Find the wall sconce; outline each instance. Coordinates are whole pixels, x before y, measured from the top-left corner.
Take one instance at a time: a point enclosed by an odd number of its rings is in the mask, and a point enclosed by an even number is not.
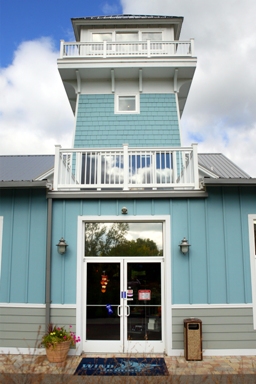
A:
[[[180,244],[179,243],[180,249],[181,251],[184,255],[188,253],[190,245],[185,237],[184,237]]]
[[[66,251],[66,246],[67,248],[68,244],[66,244],[65,240],[63,237],[59,240],[59,242],[56,246],[58,247],[58,251],[62,256]]]
[[[128,213],[128,209],[125,207],[124,206],[121,210],[122,214],[127,214]]]

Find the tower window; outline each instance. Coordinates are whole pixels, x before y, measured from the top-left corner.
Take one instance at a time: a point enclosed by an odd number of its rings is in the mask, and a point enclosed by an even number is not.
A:
[[[139,96],[137,95],[116,95],[115,104],[115,113],[139,113]]]

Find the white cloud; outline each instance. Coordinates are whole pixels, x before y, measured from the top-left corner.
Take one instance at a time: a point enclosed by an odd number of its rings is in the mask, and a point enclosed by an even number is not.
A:
[[[158,14],[184,17],[181,39],[186,40],[195,37],[195,50],[199,61],[181,123],[183,134],[183,144],[187,145],[195,141],[199,141],[199,152],[222,152],[251,176],[256,177],[256,131],[256,73],[255,69],[256,55],[256,33],[254,17],[256,13],[256,2],[252,0],[231,0],[227,1],[219,0],[175,0],[121,0],[123,7],[123,12],[127,14]]]
[[[71,139],[73,127],[73,119],[71,110],[59,75],[57,69],[57,61],[58,53],[54,51],[52,42],[48,39],[42,39],[38,40],[23,42],[15,53],[14,62],[8,67],[0,71],[0,92],[1,96],[0,111],[0,123],[1,127],[0,136],[0,154],[22,154],[45,153],[54,153],[54,148],[55,144],[59,144],[70,147],[72,143]]]

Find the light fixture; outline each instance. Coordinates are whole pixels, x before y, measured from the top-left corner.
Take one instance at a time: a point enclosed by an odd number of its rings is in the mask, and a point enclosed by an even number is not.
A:
[[[188,253],[190,245],[188,242],[188,240],[184,237],[180,244],[179,243],[180,249],[181,251],[184,255]]]
[[[121,210],[122,214],[127,214],[128,213],[128,209],[125,207],[124,206]]]
[[[58,247],[58,251],[62,256],[66,251],[66,246],[67,248],[68,244],[66,244],[65,240],[63,237],[59,240],[59,242],[56,246]]]

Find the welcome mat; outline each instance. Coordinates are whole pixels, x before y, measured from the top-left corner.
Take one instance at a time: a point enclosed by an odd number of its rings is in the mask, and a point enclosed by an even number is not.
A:
[[[164,358],[82,358],[82,359],[75,372],[75,375],[115,376],[161,376],[168,375],[168,370],[166,366]]]

